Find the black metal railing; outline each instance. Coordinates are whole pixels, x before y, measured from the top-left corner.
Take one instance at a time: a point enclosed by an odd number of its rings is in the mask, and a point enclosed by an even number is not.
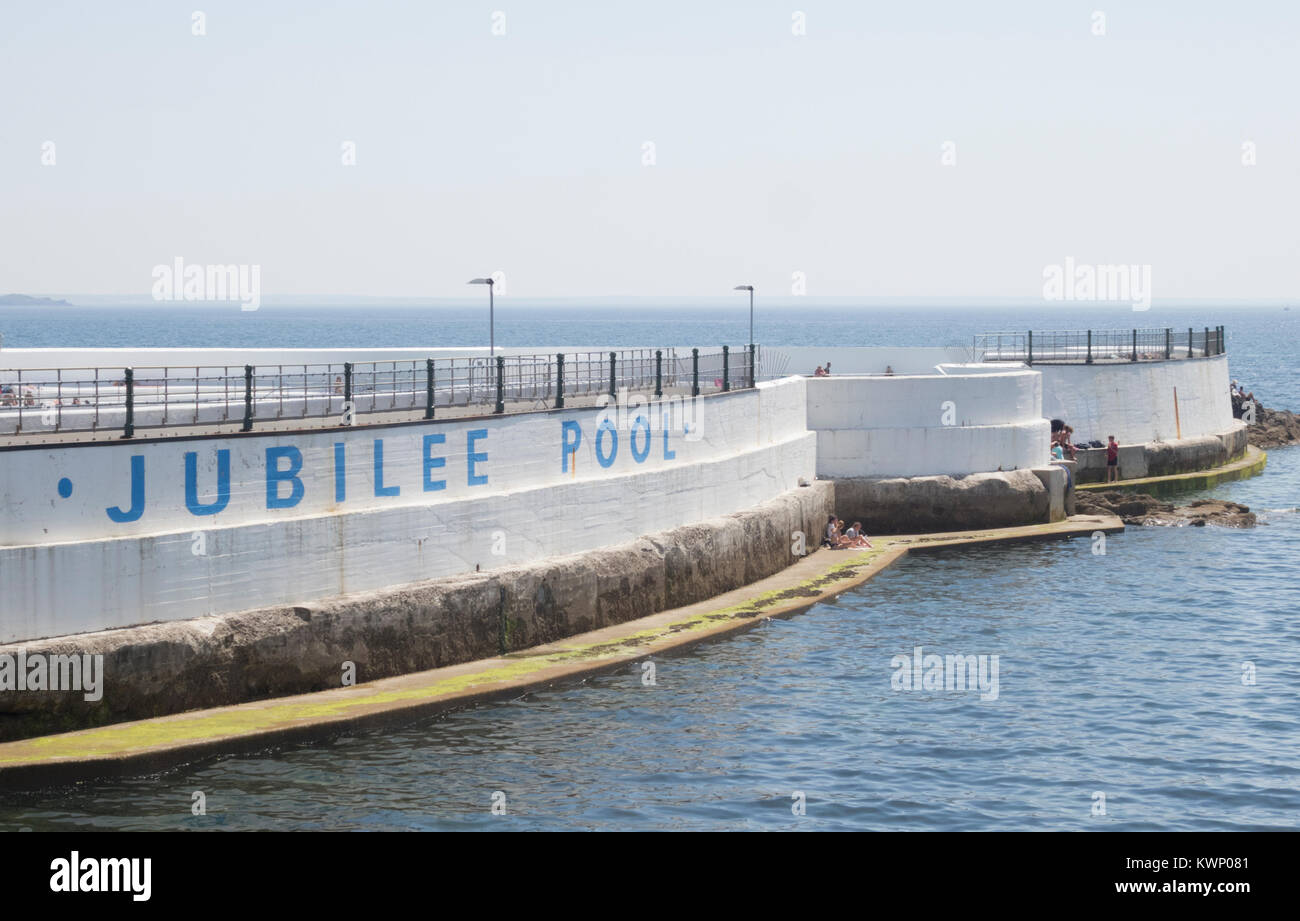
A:
[[[1030,363],[1101,363],[1157,361],[1213,356],[1226,352],[1226,331],[1223,325],[1212,327],[1179,329],[1171,328],[1136,328],[1126,329],[987,332],[976,336],[973,343],[973,356],[978,361],[1010,361]]]
[[[119,431],[129,438],[139,429],[235,424],[250,432],[258,421],[337,419],[340,425],[354,424],[364,415],[411,412],[414,418],[435,418],[439,410],[454,408],[502,413],[508,403],[519,409],[557,408],[625,390],[634,391],[709,393],[752,386],[757,377],[758,349],[725,347],[698,352],[698,361],[671,348],[485,357],[323,364],[0,370],[0,434]]]

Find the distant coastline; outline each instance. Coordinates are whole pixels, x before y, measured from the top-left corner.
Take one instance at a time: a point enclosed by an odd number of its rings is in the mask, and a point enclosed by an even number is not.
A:
[[[44,297],[36,297],[19,294],[0,295],[0,306],[73,306],[67,301]]]

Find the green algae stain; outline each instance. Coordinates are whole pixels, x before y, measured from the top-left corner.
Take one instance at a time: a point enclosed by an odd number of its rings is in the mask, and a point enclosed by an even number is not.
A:
[[[477,688],[523,679],[559,665],[606,662],[634,658],[658,641],[706,629],[724,620],[758,616],[767,607],[797,597],[819,598],[823,586],[855,576],[889,548],[907,543],[889,541],[835,564],[793,587],[765,592],[741,603],[702,612],[659,626],[636,631],[617,640],[572,645],[543,655],[512,654],[508,662],[466,674],[439,679],[417,687],[375,690],[373,685],[362,685],[340,695],[335,698],[248,704],[217,711],[206,711],[0,744],[0,765],[119,756],[193,743],[275,732],[307,721],[340,722],[366,708],[430,702],[463,694]]]

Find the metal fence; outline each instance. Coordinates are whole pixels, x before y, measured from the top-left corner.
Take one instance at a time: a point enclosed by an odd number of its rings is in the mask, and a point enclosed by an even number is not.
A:
[[[439,409],[456,408],[504,413],[507,402],[519,410],[563,407],[566,400],[592,400],[605,393],[616,396],[620,390],[701,394],[752,386],[757,377],[757,347],[722,348],[713,350],[639,349],[613,351],[304,365],[0,370],[0,434],[118,431],[131,438],[138,428],[239,424],[248,432],[260,421],[332,419],[345,426],[369,414],[406,412],[433,419]]]
[[[995,361],[1075,363],[1159,361],[1211,356],[1223,353],[1226,349],[1225,327],[1221,325],[1202,329],[1138,328],[1123,330],[1010,331],[982,333],[974,338],[973,353],[976,361]]]

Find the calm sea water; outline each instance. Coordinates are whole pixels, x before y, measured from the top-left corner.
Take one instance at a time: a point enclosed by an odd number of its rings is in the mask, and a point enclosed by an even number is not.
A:
[[[0,798],[0,829],[104,829],[1236,829],[1297,827],[1300,811],[1300,448],[1273,451],[1264,476],[1218,488],[1211,494],[1247,504],[1262,515],[1256,530],[1135,528],[1108,539],[1103,556],[1086,539],[912,556],[866,585],[803,614],[656,660],[656,685],[643,686],[640,666],[394,729],[359,732],[330,742],[196,764],[155,776]],[[261,335],[248,335],[244,317],[209,324],[198,314],[164,327],[148,309],[48,314],[40,323],[0,311],[6,345],[391,345],[397,343],[476,344],[475,319],[425,317],[421,311],[268,310]],[[765,344],[961,344],[983,328],[1072,328],[1132,325],[1132,313],[1059,315],[1000,310],[786,310],[766,315],[756,338]],[[748,315],[664,309],[651,317],[611,315],[612,308],[497,317],[503,344],[672,343],[742,341]],[[1232,372],[1271,405],[1300,409],[1294,354],[1300,343],[1296,311],[1243,310],[1149,315],[1143,326],[1228,325]],[[957,691],[893,690],[891,659],[920,646],[928,653],[999,656],[998,699]],[[209,815],[190,815],[192,791],[204,791]],[[506,816],[490,812],[497,791],[505,795]],[[792,814],[796,793],[806,800],[806,815]],[[1092,814],[1103,793],[1106,815]]]

